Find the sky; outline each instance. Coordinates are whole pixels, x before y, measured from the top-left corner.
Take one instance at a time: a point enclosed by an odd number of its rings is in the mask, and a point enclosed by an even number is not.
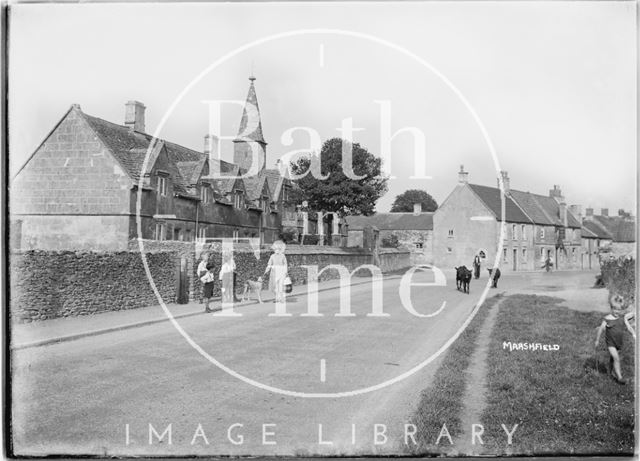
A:
[[[568,203],[585,207],[636,210],[637,132],[636,105],[636,4],[630,1],[608,2],[430,2],[272,3],[12,4],[9,19],[9,110],[10,176],[14,175],[73,103],[78,103],[84,112],[119,124],[124,122],[124,103],[133,99],[146,105],[146,132],[166,139],[201,151],[211,121],[208,101],[245,100],[253,72],[270,167],[285,153],[309,148],[309,129],[323,140],[338,136],[344,119],[351,119],[357,129],[352,138],[378,157],[385,150],[384,133],[398,133],[390,143],[391,157],[389,191],[378,203],[377,211],[388,211],[395,196],[410,188],[425,189],[441,204],[455,186],[460,165],[468,171],[470,182],[495,186],[498,168],[508,171],[512,188],[546,195],[555,183],[560,185]],[[243,107],[230,103],[222,105],[219,136],[236,135]],[[425,171],[416,175],[415,139],[424,136]],[[232,142],[222,141],[222,158],[231,160]],[[389,128],[381,121],[383,107],[389,107]],[[493,144],[497,156],[494,160],[487,139]],[[212,69],[213,64],[230,54],[234,54]],[[289,32],[289,36],[269,38]]]

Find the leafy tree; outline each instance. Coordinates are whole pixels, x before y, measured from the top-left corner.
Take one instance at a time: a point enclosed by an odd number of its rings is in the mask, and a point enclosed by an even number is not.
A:
[[[302,157],[291,163],[291,171],[298,176],[305,175],[295,181],[298,187],[296,200],[300,201],[307,200],[310,209],[337,213],[342,216],[349,215],[370,215],[374,213],[377,200],[387,191],[387,178],[381,175],[381,159],[373,155],[357,143],[352,144],[352,155],[351,168],[353,175],[348,176],[348,164],[343,161],[342,146],[348,141],[337,138],[328,139],[323,145],[320,154],[311,154]],[[354,180],[354,175],[362,178]]]
[[[416,189],[410,189],[399,195],[395,199],[390,212],[412,212],[415,203],[421,203],[423,212],[434,212],[438,207],[437,203],[431,195],[425,191]]]

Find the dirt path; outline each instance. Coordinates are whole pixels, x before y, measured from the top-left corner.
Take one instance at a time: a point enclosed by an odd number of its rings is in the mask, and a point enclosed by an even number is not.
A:
[[[473,424],[481,425],[481,417],[486,405],[487,363],[491,334],[500,306],[504,299],[504,298],[491,307],[480,330],[476,344],[476,348],[471,358],[470,365],[466,372],[467,386],[463,398],[464,404],[461,415],[461,427],[462,431],[454,443],[459,455],[479,455],[483,453],[483,447],[480,443],[478,437],[473,437]]]

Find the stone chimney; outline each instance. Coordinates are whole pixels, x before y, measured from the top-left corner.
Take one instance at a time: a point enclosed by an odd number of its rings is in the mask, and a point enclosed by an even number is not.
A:
[[[204,136],[204,146],[203,153],[208,157],[209,167],[209,172],[208,177],[213,178],[220,177],[220,160],[218,157],[218,138],[214,135],[210,135],[208,134]]]
[[[608,209],[609,208],[602,208],[601,211],[601,216],[605,216],[607,217],[609,216]]]
[[[501,176],[505,194],[510,192],[510,180],[507,171],[500,171],[500,176]],[[500,181],[498,178],[498,188],[500,188]]]
[[[618,212],[618,216],[621,217],[630,217],[630,213],[625,212],[625,210],[623,209],[619,209]]]
[[[562,201],[563,202],[559,202],[559,217],[564,227],[568,227],[568,221],[567,204]]]
[[[462,165],[460,165],[460,170],[458,174],[458,182],[461,184],[468,184],[468,172],[465,172],[464,170],[464,166]]]
[[[582,222],[582,209],[580,205],[570,205],[569,208],[570,213],[577,218],[578,222]]]
[[[145,132],[145,106],[140,102],[131,100],[126,103],[125,118],[125,124],[131,131],[135,131],[143,133]]]
[[[559,185],[554,185],[552,189],[549,192],[549,196],[555,199],[560,203],[565,203],[565,200],[562,194],[562,192]]]
[[[588,207],[587,209],[586,207],[585,213],[586,217],[592,217],[593,215],[594,209],[590,207]]]
[[[422,213],[422,204],[420,203],[414,203],[413,208],[413,213],[414,215],[418,215]]]

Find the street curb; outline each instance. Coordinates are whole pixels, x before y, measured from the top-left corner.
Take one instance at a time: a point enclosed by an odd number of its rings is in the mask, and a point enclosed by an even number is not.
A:
[[[168,321],[170,317],[165,317],[156,319],[130,323],[102,329],[86,331],[84,332],[25,343],[10,346],[10,350],[20,350],[50,345],[103,334],[146,326]],[[173,319],[178,319],[207,314],[207,312],[201,311],[181,314],[173,315]],[[322,288],[314,291],[311,293],[317,293],[337,289],[341,286]],[[385,278],[385,280],[390,280],[400,278],[400,275],[394,275]],[[354,286],[369,283],[369,281],[356,282],[349,285]],[[242,307],[256,304],[254,303],[247,303],[234,306],[235,307]],[[212,312],[221,311],[222,306],[211,308]],[[308,290],[303,293],[294,296],[309,295]],[[275,298],[264,299],[265,302],[273,301]]]

